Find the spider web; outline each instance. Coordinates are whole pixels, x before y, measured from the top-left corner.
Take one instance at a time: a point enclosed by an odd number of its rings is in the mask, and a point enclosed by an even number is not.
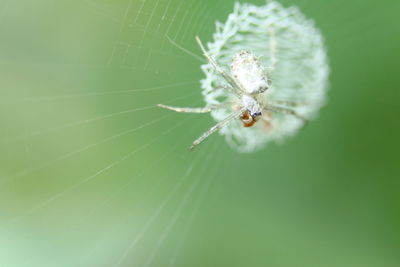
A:
[[[0,234],[0,265],[13,266],[186,266],[185,261],[192,262],[185,252],[194,253],[197,245],[206,243],[201,236],[206,230],[197,221],[206,222],[210,217],[204,210],[205,203],[217,202],[222,189],[216,184],[228,182],[231,165],[241,166],[241,159],[226,146],[222,138],[215,135],[193,153],[187,152],[188,144],[213,123],[209,116],[175,114],[154,107],[159,103],[187,106],[203,106],[199,87],[201,56],[193,37],[198,35],[206,41],[211,38],[216,20],[224,20],[233,6],[234,1],[156,0],[101,0],[67,1],[40,0],[36,1],[0,1],[1,60],[0,69],[3,77],[0,99],[0,121],[2,125],[0,136],[1,157],[0,180]],[[345,30],[346,20],[352,21],[355,29],[362,28],[363,22],[374,17],[376,13],[369,13],[358,20],[348,17],[331,36],[350,36],[355,30]],[[345,1],[331,1],[327,3],[303,0],[295,3],[315,11],[322,7],[326,10],[337,10]],[[249,155],[245,160],[251,162],[258,159]],[[343,38],[349,43],[354,42],[351,38]],[[247,172],[235,174],[240,178]],[[294,1],[281,1],[287,5]]]
[[[191,116],[181,116],[156,109],[154,104],[161,103],[202,105],[197,89],[199,71],[197,62],[183,53],[172,43],[186,46],[193,41],[195,34],[211,34],[215,10],[200,1],[87,1],[71,4],[66,2],[40,1],[34,4],[3,2],[1,15],[9,27],[16,26],[18,18],[25,17],[26,22],[33,21],[42,15],[44,20],[22,29],[9,29],[21,32],[19,46],[13,50],[10,43],[3,42],[4,54],[2,69],[25,78],[19,84],[13,76],[4,83],[11,87],[2,91],[3,130],[1,136],[1,145],[7,156],[2,159],[1,183],[2,187],[2,231],[8,244],[2,243],[2,262],[21,266],[32,261],[43,266],[62,265],[69,266],[121,266],[129,263],[153,265],[187,206],[192,205],[200,189],[215,178],[217,162],[222,156],[220,140],[210,141],[212,155],[206,157],[207,150],[189,154],[186,149],[195,136],[200,133],[207,118],[196,120]],[[26,249],[29,244],[22,233],[30,233],[29,227],[36,228],[37,247],[21,259],[12,252]],[[143,243],[147,246],[149,253],[134,257]],[[65,15],[55,27],[47,24],[60,15]],[[40,237],[48,237],[51,232],[54,236],[47,242],[40,243]],[[36,34],[33,39],[24,35],[28,29]],[[45,256],[50,250],[59,255],[54,258]],[[57,239],[63,239],[58,246],[48,247]],[[62,246],[70,246],[67,253],[59,253]],[[36,53],[20,52],[33,50],[33,44],[38,46]],[[154,230],[160,233],[152,245]],[[11,12],[4,19],[5,7]],[[45,50],[55,53],[47,58]],[[97,219],[103,223],[92,227]],[[184,134],[187,138],[173,138]]]

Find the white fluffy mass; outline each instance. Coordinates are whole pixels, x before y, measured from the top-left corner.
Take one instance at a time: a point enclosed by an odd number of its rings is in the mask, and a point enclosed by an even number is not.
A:
[[[305,104],[294,108],[299,114],[308,119],[314,118],[322,105],[324,104],[328,81],[329,68],[323,38],[319,30],[315,26],[313,21],[308,19],[295,7],[286,8],[274,1],[269,1],[264,6],[236,3],[233,11],[224,24],[217,22],[213,42],[208,43],[208,52],[229,74],[233,56],[240,51],[249,50],[259,57],[263,66],[267,69],[269,78],[272,82],[269,89],[263,94],[268,100],[286,100],[300,102]],[[249,128],[244,128],[239,120],[234,121],[220,131],[231,147],[240,152],[251,152],[263,148],[269,141],[279,141],[288,136],[295,134],[305,124],[293,115],[273,113],[271,125],[268,129],[259,125]],[[223,78],[215,72],[211,64],[205,64],[202,68],[206,76],[201,82],[204,98],[208,105],[221,104],[232,97],[228,91],[219,87],[225,84]],[[232,111],[230,108],[214,111],[210,114],[216,121],[220,121],[227,117]],[[274,32],[276,47],[276,65],[272,60],[270,45],[271,41],[271,32]],[[273,69],[268,70],[270,65],[274,65]]]

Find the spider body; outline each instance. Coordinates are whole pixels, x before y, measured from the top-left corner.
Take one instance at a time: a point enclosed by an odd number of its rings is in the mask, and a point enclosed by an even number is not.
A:
[[[264,68],[256,55],[249,51],[241,51],[234,56],[232,60],[231,69],[231,73],[237,83],[245,93],[253,95],[259,94],[265,92],[269,87],[269,81],[267,77],[266,72]]]
[[[323,36],[313,20],[306,17],[297,6],[284,6],[275,0],[267,0],[265,5],[256,5],[237,0],[225,22],[217,22],[215,30],[206,50],[197,37],[197,41],[207,61],[200,67],[205,75],[200,82],[200,87],[206,107],[202,108],[185,108],[160,105],[158,106],[178,112],[199,113],[209,113],[217,123],[194,141],[191,148],[195,147],[213,133],[218,130],[230,147],[240,153],[250,153],[261,149],[271,142],[281,143],[285,138],[295,135],[309,120],[316,118],[319,110],[325,103],[329,82],[329,64]],[[193,56],[192,52],[170,41],[172,45]]]
[[[236,98],[232,101],[218,105],[213,105],[203,108],[187,108],[168,106],[160,104],[157,106],[178,112],[191,113],[205,113],[229,107],[232,111],[232,113],[212,127],[192,143],[191,150],[202,142],[213,133],[228,125],[233,119],[240,119],[244,127],[248,128],[254,126],[259,119],[267,120],[272,116],[266,116],[262,117],[264,111],[266,114],[274,112],[293,115],[302,120],[306,120],[293,110],[279,105],[283,102],[288,105],[293,105],[295,102],[285,101],[275,102],[266,100],[265,92],[269,89],[270,83],[267,73],[256,55],[249,51],[241,51],[233,56],[232,62],[230,70],[230,74],[226,73],[219,65],[206,51],[200,39],[197,36],[196,39],[204,55],[213,67],[217,73],[223,77],[227,84],[223,87],[231,93]],[[272,41],[271,50],[274,50],[275,43]],[[265,121],[267,125],[270,125],[269,121]],[[273,69],[272,65],[269,69]],[[276,61],[273,58],[272,62]]]

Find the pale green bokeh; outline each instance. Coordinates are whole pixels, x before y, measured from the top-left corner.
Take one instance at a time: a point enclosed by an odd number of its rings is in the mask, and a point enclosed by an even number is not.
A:
[[[160,266],[182,266],[383,267],[400,266],[399,167],[399,59],[400,33],[398,16],[400,3],[394,0],[380,1],[308,0],[282,1],[286,6],[296,2],[307,16],[314,19],[325,37],[332,70],[329,100],[317,120],[312,122],[296,136],[279,145],[272,144],[260,152],[243,156],[229,149],[221,136],[215,135],[190,154],[186,149],[192,140],[213,123],[209,116],[176,114],[155,108],[139,109],[168,102],[178,105],[202,106],[198,81],[203,77],[199,61],[170,44],[168,37],[183,47],[200,56],[193,37],[198,34],[206,41],[211,39],[215,20],[225,21],[235,2],[228,0],[165,0],[9,1],[2,0],[0,4],[0,150],[0,266]]]

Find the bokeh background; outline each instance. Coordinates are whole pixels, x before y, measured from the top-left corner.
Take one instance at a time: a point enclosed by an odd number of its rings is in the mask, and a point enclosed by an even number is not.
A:
[[[392,267],[400,265],[399,92],[400,2],[396,0],[281,0],[285,6],[296,4],[321,30],[325,37],[332,70],[328,104],[321,111],[319,118],[283,144],[272,144],[262,151],[251,154],[239,154],[231,150],[218,134],[190,153],[186,150],[192,140],[214,123],[208,115],[177,114],[155,108],[157,103],[191,106],[203,106],[199,86],[201,62],[173,44],[170,40],[196,55],[201,55],[193,37],[198,34],[204,41],[211,40],[216,20],[224,21],[233,8],[232,0],[0,0],[0,266],[235,266],[311,267]]]

